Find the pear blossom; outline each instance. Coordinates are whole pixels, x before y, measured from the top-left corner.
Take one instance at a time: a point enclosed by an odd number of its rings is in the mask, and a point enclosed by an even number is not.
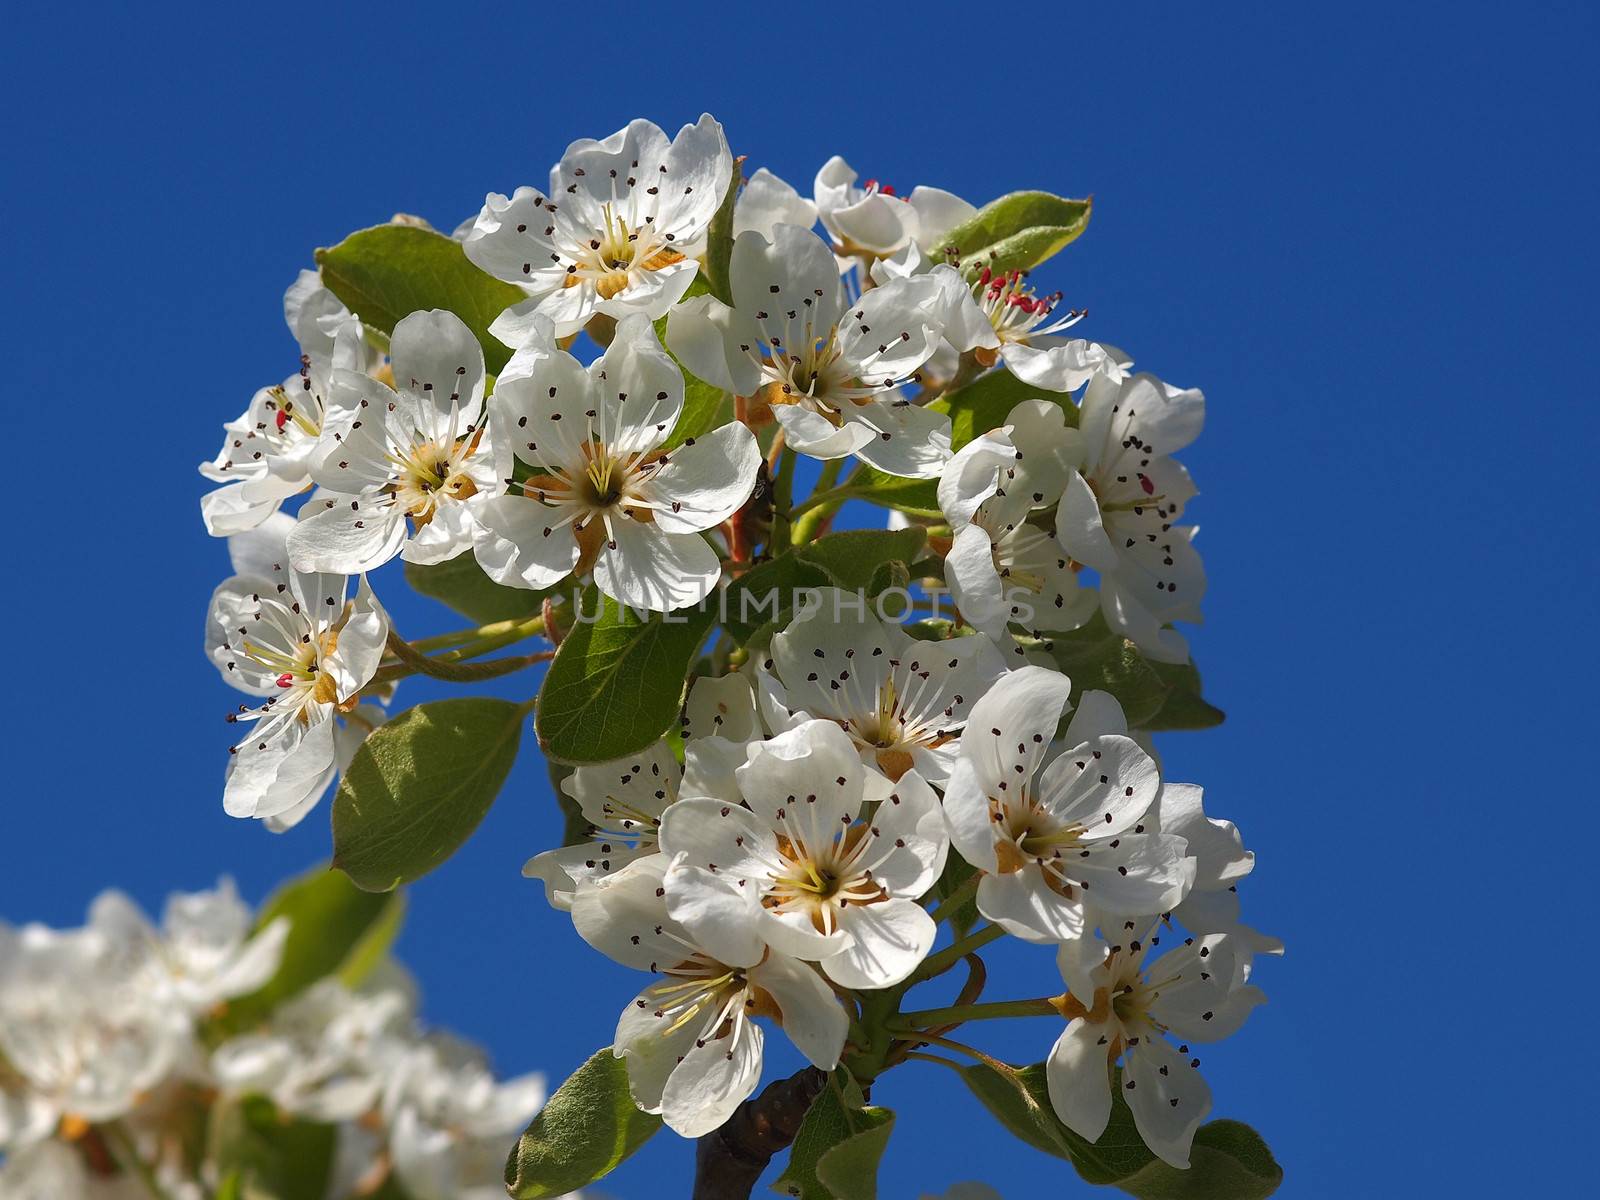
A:
[[[895,189],[872,178],[858,184],[859,174],[842,158],[834,155],[819,171],[813,184],[817,213],[842,254],[866,253],[877,256],[892,254],[908,245],[936,246],[945,233],[977,214],[972,204],[942,189],[918,185],[904,199],[896,195]]]
[[[770,240],[752,229],[735,239],[730,266],[732,309],[710,295],[694,297],[671,310],[666,338],[674,354],[698,377],[740,396],[754,397],[782,425],[788,447],[813,458],[836,459],[854,454],[873,467],[901,477],[932,478],[949,458],[950,418],[908,401],[894,389],[915,374],[940,345],[941,331],[932,312],[937,285],[921,279],[895,280],[849,303],[828,246],[810,230],[779,223]]]
[[[353,599],[347,599],[347,577],[287,570],[283,539],[290,520],[281,513],[258,528],[229,540],[237,574],[217,587],[206,622],[206,652],[231,686],[263,700],[256,708],[242,706],[229,722],[250,724],[248,735],[232,749],[223,803],[229,815],[264,818],[280,830],[298,821],[327,789],[339,766],[341,748],[336,717],[341,713],[356,726],[371,724],[356,709],[356,698],[376,672],[389,634],[389,619],[362,576]]]
[[[1194,530],[1177,524],[1195,489],[1186,470],[1169,455],[1187,446],[1199,434],[1204,416],[1204,397],[1197,389],[1177,389],[1147,374],[1138,374],[1119,384],[1104,375],[1091,380],[1082,398],[1079,427],[1085,452],[1080,472],[1069,480],[1057,511],[1056,535],[1073,559],[1099,571],[1101,603],[1108,624],[1157,661],[1188,662],[1188,649],[1184,637],[1166,626],[1174,620],[1199,621],[1206,575],[1192,541]]]
[[[506,1150],[543,1105],[546,1092],[543,1075],[533,1073],[502,1081],[496,1079],[481,1049],[448,1035],[435,1033],[417,1042],[391,1069],[380,1102],[393,1168],[406,1194],[416,1200],[503,1200]]]
[[[260,1031],[240,1035],[222,1044],[211,1056],[210,1070],[220,1089],[235,1095],[256,1093],[268,1096],[283,1110],[315,1121],[332,1122],[355,1120],[376,1108],[387,1080],[408,1047],[407,1036],[414,1022],[414,986],[394,967],[387,976],[380,974],[353,992],[335,979],[323,979],[275,1010],[269,1025]]]
[[[771,643],[769,693],[782,703],[787,727],[814,718],[836,722],[853,740],[863,761],[895,781],[912,768],[930,784],[943,785],[957,757],[957,742],[972,705],[1004,670],[1004,662],[988,638],[968,637],[933,642],[916,640],[898,626],[877,618],[857,596],[821,588],[816,599]]]
[[[581,139],[572,143],[551,173],[548,193],[522,186],[511,196],[491,193],[464,244],[467,257],[489,274],[523,288],[529,298],[505,310],[491,326],[491,332],[514,349],[526,342],[538,316],[550,321],[561,338],[579,332],[596,314],[620,319],[634,312],[656,321],[682,298],[695,276],[709,226],[728,189],[734,164],[721,125],[707,114],[670,140],[653,122],[636,120],[604,140]]]
[[[1055,1113],[1072,1131],[1093,1142],[1105,1131],[1112,1107],[1113,1065],[1121,1061],[1120,1085],[1142,1140],[1157,1156],[1174,1167],[1187,1168],[1193,1134],[1211,1110],[1211,1095],[1190,1044],[1216,1041],[1233,1034],[1264,995],[1247,981],[1249,953],[1229,934],[1211,934],[1185,939],[1182,945],[1157,956],[1152,953],[1162,936],[1159,925],[1126,921],[1107,933],[1106,945],[1095,939],[1082,946],[1063,946],[1058,955],[1071,997],[1062,1008],[1071,1019],[1045,1062],[1048,1093]],[[1085,953],[1104,955],[1090,970],[1082,971],[1077,960]]]
[[[677,423],[685,399],[682,373],[662,349],[647,318],[636,314],[623,318],[606,353],[587,369],[556,345],[554,326],[542,317],[533,321],[527,341],[500,375],[490,403],[495,460],[502,479],[510,477],[514,458],[536,469],[516,493],[487,498],[475,513],[474,548],[480,566],[499,583],[528,588],[547,588],[575,571],[593,570],[596,586],[618,602],[640,609],[669,611],[698,603],[713,589],[722,573],[717,553],[702,535],[730,517],[750,498],[761,455],[750,429],[734,421],[669,451],[661,447]]]
[[[719,738],[728,741],[744,743],[765,737],[765,730],[757,708],[750,675],[743,671],[734,671],[722,676],[704,675],[697,678],[689,687],[680,721],[680,732],[687,748],[699,739]]]
[[[960,743],[961,754],[945,791],[944,810],[956,850],[982,874],[975,898],[982,915],[1024,940],[1049,943],[1079,938],[1089,929],[1085,906],[1118,915],[1140,915],[1171,910],[1192,887],[1196,869],[1180,836],[1141,829],[1160,784],[1155,764],[1129,737],[1067,729],[1066,750],[1039,769],[1068,701],[1072,684],[1065,676],[1039,666],[1025,666],[1000,679],[973,708]]]
[[[736,237],[747,230],[754,230],[770,241],[778,224],[787,224],[809,229],[817,222],[817,207],[814,202],[799,195],[794,187],[765,168],[760,168],[747,178],[735,204],[732,233]]]
[[[227,536],[255,527],[277,511],[287,499],[312,489],[311,466],[333,430],[341,429],[354,419],[354,411],[338,407],[330,388],[332,371],[367,372],[374,364],[374,354],[365,343],[361,324],[322,284],[317,272],[303,271],[285,295],[285,316],[301,347],[300,370],[282,384],[257,391],[243,415],[226,425],[223,445],[214,459],[200,466],[201,475],[222,485],[204,496],[200,507],[207,529],[213,536]]]
[[[916,243],[909,243],[892,256],[874,261],[870,273],[881,284],[897,278],[918,277],[930,279],[938,286],[937,310],[949,349],[946,365],[970,351],[979,365],[986,368],[1001,362],[1015,377],[1044,391],[1063,393],[1075,391],[1098,373],[1116,382],[1125,379],[1130,360],[1117,349],[1079,338],[1062,336],[1088,315],[1082,310],[1061,310],[1062,292],[1040,295],[1027,281],[1026,271],[996,272],[986,265],[963,269],[930,258]]]
[[[499,481],[483,438],[482,413],[486,374],[481,347],[463,321],[446,310],[411,313],[396,325],[390,347],[396,388],[352,371],[335,371],[332,386],[335,403],[357,413],[346,429],[333,432],[334,445],[312,466],[312,478],[330,494],[308,502],[289,538],[289,553],[296,570],[354,574],[376,568],[400,553],[407,561],[428,564],[447,560],[471,546],[471,507],[499,490]]]
[[[186,1013],[143,984],[147,969],[144,949],[107,930],[91,926],[62,931],[30,924],[16,931],[0,925],[0,1055],[9,1076],[20,1082],[23,1094],[1,1102],[7,1145],[25,1145],[51,1133],[64,1119],[72,1126],[119,1119],[135,1107],[140,1097],[173,1072],[186,1055],[190,1028]]]
[[[1098,602],[1094,591],[1080,587],[1074,565],[1050,534],[1026,521],[1031,511],[1057,503],[1082,453],[1077,430],[1067,426],[1060,405],[1044,400],[1028,400],[1013,407],[1003,426],[976,438],[957,453],[938,485],[939,502],[955,534],[946,562],[946,581],[965,622],[999,640],[1013,623],[1035,633],[1069,631],[1086,623]]]
[[[842,1054],[849,1020],[832,991],[811,966],[753,941],[739,947],[739,953],[715,952],[669,914],[665,899],[666,859],[659,855],[638,860],[621,872],[578,889],[571,908],[574,925],[585,941],[617,961],[662,977],[631,1000],[618,1022],[612,1053],[626,1062],[632,1098],[643,1111],[660,1114],[667,1125],[684,1137],[698,1137],[720,1126],[757,1087],[762,1071],[764,1035],[754,1018],[774,1018],[809,1061],[822,1070],[833,1070]]]
[[[735,772],[743,806],[733,797],[682,800],[664,815],[660,838],[663,852],[673,857],[666,879],[666,908],[707,948],[728,961],[759,954],[761,948],[817,963],[828,977],[843,987],[882,988],[903,981],[925,956],[937,933],[934,922],[916,902],[939,877],[949,848],[935,793],[913,769],[892,785],[861,763],[857,745],[833,721],[812,720],[750,748],[748,761]],[[863,803],[882,796],[870,811]]]
[[[224,878],[215,890],[172,894],[167,900],[160,929],[156,928],[128,896],[114,890],[102,893],[91,906],[89,924],[115,940],[120,939],[145,966],[140,982],[163,1002],[173,1001],[189,1013],[199,1018],[230,998],[252,992],[264,985],[278,969],[289,930],[288,919],[281,917],[255,932],[253,911],[238,895],[232,879]]]
[[[562,791],[575,802],[590,825],[587,840],[537,854],[524,865],[523,876],[542,880],[550,903],[557,909],[570,910],[574,894],[585,882],[611,875],[635,860],[658,852],[658,836],[663,813],[682,796],[716,796],[728,790],[732,770],[745,761],[744,745],[720,738],[709,737],[684,743],[684,764],[680,766],[668,742],[662,741],[633,756],[604,763],[579,766],[561,782]]]

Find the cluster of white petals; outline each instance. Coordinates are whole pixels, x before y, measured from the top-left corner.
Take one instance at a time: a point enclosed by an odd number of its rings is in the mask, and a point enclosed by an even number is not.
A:
[[[492,194],[446,246],[466,273],[519,299],[499,313],[382,312],[387,339],[305,273],[284,308],[301,349],[299,372],[255,397],[203,474],[222,485],[202,502],[209,532],[229,537],[235,572],[214,594],[206,649],[228,683],[246,693],[224,792],[225,811],[287,830],[313,807],[384,716],[393,681],[417,666],[366,577],[398,556],[417,570],[456,560],[485,587],[521,589],[551,643],[570,635],[579,588],[590,586],[656,629],[728,596],[778,562],[830,583],[774,598],[768,623],[722,629],[681,679],[641,652],[660,722],[575,763],[559,785],[587,828],[524,866],[593,948],[652,977],[622,1011],[612,1046],[638,1106],[689,1138],[715,1131],[757,1090],[772,1026],[813,1066],[867,1084],[926,1036],[996,1013],[962,1002],[913,1029],[902,998],[1004,934],[1055,951],[1066,991],[1030,1004],[1067,1020],[1046,1065],[1055,1116],[1090,1141],[1104,1133],[1120,1096],[1151,1153],[1181,1169],[1211,1100],[1190,1045],[1231,1034],[1259,1001],[1251,960],[1283,948],[1241,921],[1237,885],[1254,863],[1233,825],[1206,815],[1199,787],[1164,780],[1147,718],[1121,688],[1138,671],[1169,689],[1195,675],[1179,624],[1200,622],[1206,579],[1185,511],[1197,488],[1175,456],[1201,432],[1204,396],[1137,372],[1121,350],[1077,335],[1086,318],[1019,268],[1053,254],[1006,246],[997,212],[925,184],[903,194],[832,157],[805,194],[764,167],[748,173],[709,114],[671,136],[647,120],[569,146],[542,186]],[[162,1042],[163,1023],[116,1025],[105,1035],[130,1047],[89,1090],[126,1098],[180,1068],[317,1119],[391,1131],[391,1159],[418,1197],[468,1195],[541,1095],[535,1080],[496,1086],[473,1051],[438,1039],[418,1043],[405,989],[344,990],[325,984],[199,1064]],[[109,901],[97,922],[127,945],[159,946],[190,1020],[255,972],[267,951],[150,929]],[[848,499],[878,500],[916,540],[916,562],[874,562],[871,589],[803,557]],[[54,1116],[0,1109],[0,1133],[86,1111],[69,1078],[43,1088]],[[817,490],[797,499],[798,458],[820,460]],[[606,643],[588,651],[606,672],[634,649]],[[500,645],[490,625],[436,645]],[[1108,644],[1125,671],[1102,670],[1090,652]],[[888,590],[908,601],[892,612],[871,604]]]
[[[331,1125],[337,1147],[325,1196],[332,1200],[369,1194],[391,1175],[414,1200],[489,1200],[504,1193],[501,1178],[506,1146],[545,1102],[541,1075],[496,1081],[481,1051],[448,1035],[423,1032],[415,1016],[415,989],[398,966],[384,965],[356,990],[327,978],[274,1010],[257,1029],[219,1038],[230,1000],[256,993],[274,978],[283,959],[291,921],[282,915],[262,924],[226,878],[214,891],[172,895],[158,926],[121,892],[102,893],[81,928],[0,925],[0,1196],[22,1200],[143,1200],[154,1193],[175,1200],[206,1200],[221,1186],[223,1166],[191,1134],[228,1105],[267,1096],[282,1117]]]

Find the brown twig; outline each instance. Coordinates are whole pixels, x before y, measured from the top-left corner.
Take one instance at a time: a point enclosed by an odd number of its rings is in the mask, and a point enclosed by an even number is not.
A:
[[[774,1155],[791,1145],[812,1102],[825,1086],[828,1076],[816,1067],[807,1067],[789,1078],[772,1083],[757,1096],[744,1102],[721,1128],[699,1138],[696,1155],[696,1172],[692,1200],[746,1200]]]

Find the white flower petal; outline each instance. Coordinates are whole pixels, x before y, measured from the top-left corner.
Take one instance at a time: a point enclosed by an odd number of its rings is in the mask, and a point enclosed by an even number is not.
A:
[[[923,960],[937,935],[937,927],[927,912],[911,899],[895,897],[879,903],[846,906],[840,914],[840,926],[851,935],[852,941],[845,949],[821,961],[822,969],[837,983],[847,988],[870,989],[890,987],[903,981]]]
[[[1108,1045],[1113,1031],[1106,1025],[1079,1018],[1069,1023],[1054,1045],[1045,1063],[1047,1088],[1053,1110],[1062,1123],[1090,1142],[1096,1142],[1106,1129],[1112,1106]]]

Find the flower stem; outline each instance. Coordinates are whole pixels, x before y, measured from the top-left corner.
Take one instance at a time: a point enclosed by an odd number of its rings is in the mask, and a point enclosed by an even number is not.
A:
[[[152,1166],[140,1156],[129,1132],[121,1122],[111,1122],[98,1127],[111,1147],[119,1163],[124,1170],[136,1177],[153,1200],[170,1200],[169,1195],[160,1183]]]
[[[539,616],[507,619],[464,630],[460,630],[416,640],[410,643],[413,649],[421,652],[457,646],[450,655],[440,655],[446,661],[453,661],[483,653],[543,632],[545,623],[542,611]],[[480,646],[475,643],[488,643]]]
[[[957,941],[942,951],[928,957],[912,975],[911,980],[917,982],[937,976],[954,965],[967,955],[1002,936],[1004,931],[1000,926],[990,925]]]
[[[980,872],[975,872],[959,886],[956,890],[942,900],[929,914],[936,924],[950,919],[956,912],[976,891],[982,876]]]
[[[909,1012],[904,1013],[889,1022],[889,1027],[898,1032],[910,1032],[942,1025],[951,1025],[976,1020],[1037,1016],[1060,1015],[1053,1000],[1047,997],[1029,999],[986,1002]]]

